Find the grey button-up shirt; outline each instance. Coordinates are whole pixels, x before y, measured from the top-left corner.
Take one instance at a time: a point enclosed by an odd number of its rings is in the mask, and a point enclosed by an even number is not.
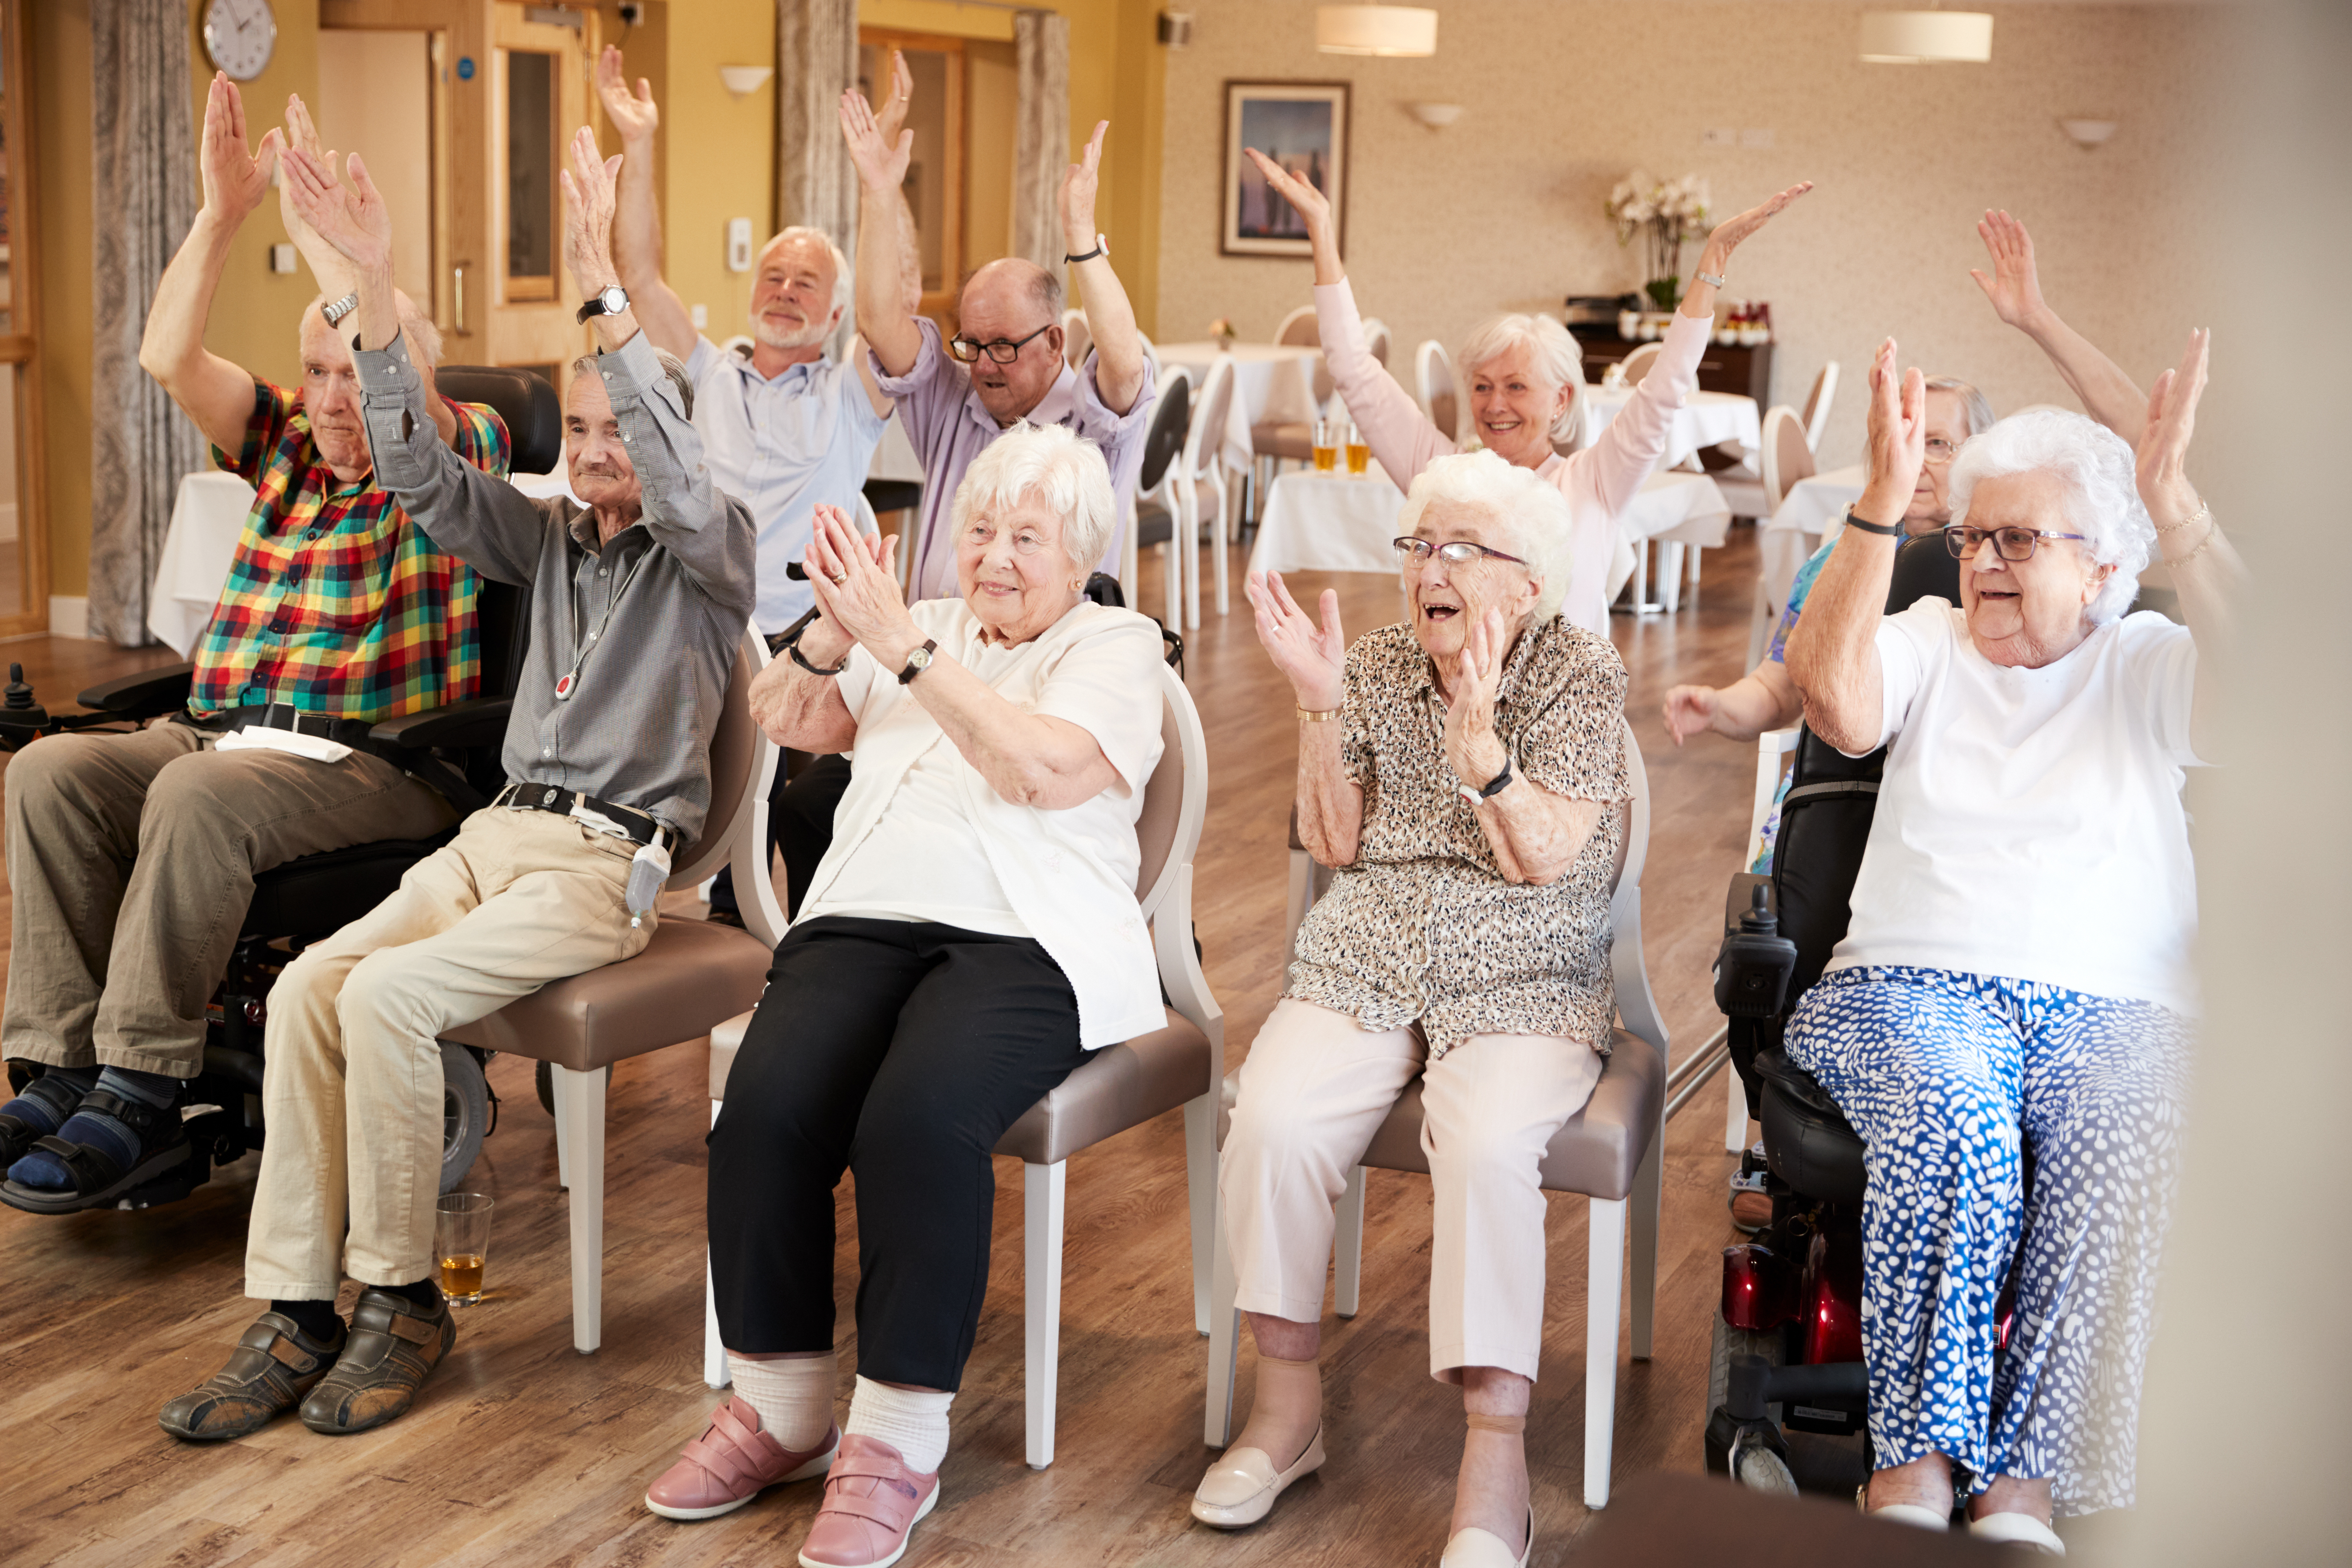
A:
[[[509,781],[553,784],[650,813],[690,839],[699,834],[709,805],[709,753],[739,643],[745,634],[755,598],[756,531],[747,507],[714,488],[700,442],[643,333],[596,361],[643,493],[641,518],[600,546],[593,515],[565,497],[535,500],[464,462],[441,441],[420,382],[401,341],[354,356],[378,480],[432,541],[491,580],[531,589],[529,651],[515,695],[501,760]],[[566,674],[573,675],[567,697],[556,691]]]

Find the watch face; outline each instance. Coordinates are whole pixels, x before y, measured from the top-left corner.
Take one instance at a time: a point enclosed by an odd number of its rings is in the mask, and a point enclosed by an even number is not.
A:
[[[625,289],[618,286],[613,286],[601,292],[599,298],[606,314],[618,314],[628,308],[628,298]]]
[[[275,17],[268,0],[211,0],[205,13],[203,37],[207,54],[215,66],[236,81],[250,81],[260,74],[271,59],[277,35]]]
[[[919,647],[910,653],[908,660],[909,667],[919,670],[927,668],[932,661],[932,651],[927,647]]]

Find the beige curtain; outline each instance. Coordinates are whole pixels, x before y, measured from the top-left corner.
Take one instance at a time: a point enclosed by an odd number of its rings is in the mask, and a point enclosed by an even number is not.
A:
[[[163,270],[194,222],[197,188],[187,0],[107,0],[90,6],[93,148],[92,538],[89,580],[89,628],[121,645],[151,643],[145,623],[148,600],[179,478],[205,465],[205,444],[190,422],[139,367],[137,355],[150,302]]]
[[[842,93],[856,84],[858,41],[857,0],[777,0],[777,132],[775,200],[777,227],[805,225],[831,234],[846,254],[854,254],[857,212],[857,180],[840,130],[837,108]]]
[[[1059,275],[1065,246],[1057,210],[1059,188],[1070,160],[1068,24],[1066,17],[1056,13],[1025,10],[1014,17],[1018,86],[1018,110],[1012,252]]]

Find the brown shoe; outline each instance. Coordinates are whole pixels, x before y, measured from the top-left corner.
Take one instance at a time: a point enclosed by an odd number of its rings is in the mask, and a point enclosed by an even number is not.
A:
[[[424,1379],[455,1345],[455,1324],[446,1301],[436,1293],[434,1307],[425,1310],[394,1291],[364,1288],[356,1303],[345,1348],[333,1367],[301,1402],[299,1416],[307,1427],[325,1435],[348,1435],[373,1429],[395,1418],[409,1409]]]
[[[197,1388],[169,1402],[159,1414],[160,1426],[176,1437],[194,1441],[218,1440],[246,1436],[293,1406],[326,1375],[344,1343],[343,1334],[331,1343],[315,1342],[288,1317],[273,1312],[262,1314],[246,1332],[222,1370]]]

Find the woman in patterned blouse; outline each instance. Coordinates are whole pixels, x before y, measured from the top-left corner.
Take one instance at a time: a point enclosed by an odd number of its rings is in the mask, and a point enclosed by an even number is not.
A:
[[[1599,1075],[1613,1009],[1608,912],[1625,782],[1621,729],[1626,673],[1611,642],[1560,618],[1571,545],[1568,503],[1543,477],[1486,452],[1437,457],[1413,481],[1397,543],[1412,619],[1345,643],[1334,593],[1324,594],[1319,629],[1273,574],[1253,575],[1248,590],[1262,642],[1294,687],[1299,710],[1298,826],[1302,842],[1339,875],[1300,928],[1287,990],[1250,1050],[1223,1159],[1222,1187],[1240,1292],[1261,1355],[1250,1424],[1201,1484],[1192,1510],[1204,1522],[1233,1529],[1263,1518],[1282,1489],[1324,1462],[1316,1349],[1336,1197],[1396,1097],[1421,1073],[1434,1201],[1431,1308],[1433,1375],[1463,1387],[1470,1421],[1446,1563],[1522,1563],[1530,1531],[1520,1436],[1538,1355],[1544,1300],[1541,1155],[1551,1135],[1584,1105]]]

